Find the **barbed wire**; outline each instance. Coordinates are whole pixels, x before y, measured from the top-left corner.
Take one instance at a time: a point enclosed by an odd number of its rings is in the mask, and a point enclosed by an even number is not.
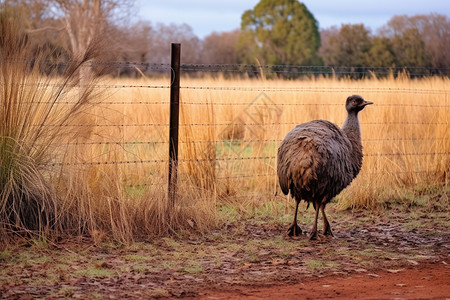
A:
[[[209,102],[190,102],[180,101],[180,105],[195,105],[218,106],[234,106],[232,107],[241,106],[256,106],[265,107],[274,106],[278,107],[293,106],[337,106],[343,107],[345,105],[342,103],[259,103],[249,102],[231,103]],[[422,104],[402,104],[397,103],[395,104],[376,104],[377,107],[410,107],[433,108],[445,108],[450,107],[450,105],[444,105]]]
[[[90,166],[97,165],[114,165],[137,164],[161,163],[170,161],[167,159],[157,159],[153,160],[135,160],[113,161],[89,162],[60,162],[43,164],[46,166],[69,166],[86,165]],[[217,161],[221,162],[226,161],[243,161],[266,160],[273,160],[277,158],[276,155],[269,155],[267,156],[236,157],[226,157],[202,158],[182,159],[178,159],[179,163],[188,162],[212,162]],[[405,153],[398,152],[394,153],[370,153],[364,154],[365,157],[396,156],[434,156],[449,155],[450,152],[417,152]]]
[[[257,178],[266,177],[271,178],[276,181],[278,180],[278,176],[274,170],[273,172],[262,174],[237,174],[229,175],[229,174],[221,176],[215,176],[215,179],[220,180],[239,180],[247,178]],[[433,174],[440,173],[443,171],[435,170],[420,170],[398,171],[388,171],[390,172],[381,171],[371,172],[362,170],[361,173],[363,175],[389,175],[393,174],[397,175],[402,174],[400,175],[411,174]],[[138,188],[156,186],[166,185],[167,183],[165,181],[161,182],[161,180],[157,182],[144,183],[126,184],[126,187],[131,188]],[[241,197],[246,197],[245,195]]]
[[[375,157],[384,156],[434,156],[449,155],[450,153],[450,152],[413,152],[407,153],[409,152],[404,153],[400,152],[397,152],[393,153],[365,153],[364,156],[371,157],[377,156]]]
[[[254,69],[274,69],[272,68],[281,69],[342,69],[352,69],[375,70],[398,70],[400,71],[405,69],[418,70],[426,70],[447,71],[449,68],[439,67],[429,67],[407,66],[391,67],[383,66],[379,67],[369,66],[340,66],[336,65],[328,66],[306,65],[285,65],[281,64],[275,65],[244,64],[243,64],[180,64],[181,69],[186,68],[204,69],[205,70],[215,69],[219,68],[224,69],[243,69],[247,68]]]
[[[126,88],[136,88],[155,89],[169,89],[170,87],[170,85],[148,85],[124,84],[111,84],[105,85],[107,84],[104,84],[100,85],[93,85],[94,88],[106,88],[104,89],[115,88],[119,89]]]
[[[93,84],[88,86],[90,88],[107,89],[111,89],[134,88],[157,89],[169,89],[171,85],[149,85],[143,84],[139,85],[133,84]],[[18,83],[17,86],[30,86],[34,87],[47,88],[51,87],[56,88],[76,88],[74,89],[81,88],[86,88],[79,85],[69,85],[62,83]],[[4,86],[6,84],[0,81],[0,85]]]
[[[395,171],[383,172],[385,171],[371,172],[362,170],[360,174],[378,175],[383,174],[381,175],[392,174],[413,174],[411,173],[418,174],[429,174],[438,173],[442,171],[430,170],[421,170],[399,171]],[[264,174],[239,174],[223,176],[219,176],[215,177],[218,179],[239,179],[243,178],[264,177],[274,177],[277,181],[278,177],[278,176],[274,170],[273,172]]]
[[[238,124],[232,123],[213,123],[211,124],[199,123],[179,124],[179,126],[237,126],[262,126],[266,126],[289,125],[293,126],[300,124],[296,122],[274,122],[272,123],[236,123]],[[449,125],[449,122],[360,122],[361,125]]]
[[[281,69],[282,70],[289,69],[312,70],[316,69],[325,70],[346,70],[350,69],[355,70],[392,70],[396,71],[411,70],[440,71],[448,71],[450,68],[442,67],[407,66],[398,66],[394,67],[390,66],[347,66],[331,65],[327,66],[313,65],[293,65],[275,64],[271,65],[249,64],[243,64],[239,63],[231,64],[210,64],[188,63],[184,63],[180,65],[180,70],[192,69],[197,70],[212,71],[220,69],[231,70],[253,71],[262,69],[267,70]],[[129,61],[112,61],[90,60],[91,61],[84,62],[83,65],[92,66],[116,66],[122,68],[135,68],[136,66],[140,66],[148,68],[170,68],[170,63]],[[67,60],[60,60],[40,59],[38,63],[45,63],[49,65],[68,65],[79,61]],[[30,58],[25,58],[20,60],[2,59],[3,62],[22,63],[31,63],[36,62],[35,56]]]
[[[446,94],[450,93],[450,90],[424,89],[416,89],[394,88],[366,88],[362,87],[352,88],[346,88],[338,87],[340,88],[312,87],[306,87],[284,88],[262,87],[258,87],[216,86],[180,86],[181,89],[194,90],[208,90],[231,91],[253,91],[276,92],[309,92],[342,93],[355,92],[355,90],[360,91],[376,93],[390,93],[425,94]]]
[[[98,127],[164,127],[170,125],[167,123],[155,123],[137,124],[133,123],[134,124],[69,124],[37,124],[31,126],[38,127],[89,127],[93,128]],[[204,126],[202,127],[221,126],[259,126],[278,126],[287,125],[294,126],[300,124],[295,122],[283,122],[261,123],[213,123],[209,124],[203,123],[195,123],[179,124],[180,127],[197,127]],[[361,122],[360,125],[449,125],[450,123],[446,122],[406,122]]]
[[[392,71],[388,70],[384,71],[369,70],[363,71],[337,71],[333,70],[327,71],[293,71],[271,70],[262,70],[262,72],[258,70],[234,70],[218,69],[216,70],[212,69],[208,70],[190,69],[181,69],[181,71],[186,72],[211,72],[224,73],[247,74],[251,74],[255,76],[260,76],[273,73],[278,75],[282,75],[286,76],[289,75],[301,77],[302,76],[341,76],[341,77],[348,76],[352,76],[357,75],[358,77],[362,77],[365,75],[374,76],[372,75],[382,76],[386,76],[397,73],[400,71]],[[450,72],[446,71],[442,74],[438,71],[440,73],[429,73],[425,70],[421,73],[414,73],[410,71],[406,71],[409,77],[422,77],[438,75],[443,76],[448,76]]]
[[[168,162],[168,158],[167,160],[160,159],[162,160],[135,160],[117,161],[113,161],[91,162],[87,161],[79,162],[60,162],[41,164],[44,166],[52,167],[73,166],[81,166],[85,165],[86,166],[107,165],[116,165],[137,164],[142,164],[157,163],[161,163]]]
[[[166,105],[170,104],[170,102],[160,100],[162,101],[154,101],[150,102],[146,101],[104,101],[92,102],[89,104],[104,105]],[[77,103],[74,101],[59,101],[55,102],[49,101],[43,101],[29,102],[25,101],[22,103],[31,104],[38,104],[59,105],[73,105]]]
[[[203,105],[210,106],[231,106],[235,107],[242,106],[268,107],[272,106],[276,107],[299,106],[343,106],[343,103],[278,103],[270,102],[266,103],[250,102],[229,103],[215,102],[196,102],[180,101],[180,105],[194,105],[199,106]],[[102,101],[94,102],[91,104],[102,105],[168,105],[171,103],[169,101],[162,100],[158,101]],[[417,104],[405,104],[398,103],[394,104],[376,104],[377,107],[409,107],[432,108],[446,108],[450,107],[450,105]],[[60,101],[56,102],[48,101],[36,101],[34,102],[23,102],[30,104],[37,104],[60,105],[73,105],[76,103],[73,101]],[[449,92],[450,95],[450,89]]]
[[[257,87],[227,86],[185,86],[181,85],[179,89],[192,90],[230,91],[257,92],[312,92],[335,93],[346,93],[358,91],[360,92],[377,93],[393,93],[416,94],[450,94],[450,89],[420,89],[416,88],[412,89],[400,88],[368,88],[362,87],[352,88],[307,87],[284,88],[274,87],[265,87],[261,86]],[[132,84],[116,84],[94,84],[90,86],[91,88],[106,89],[142,88],[143,89],[169,89],[171,85]],[[55,83],[19,83],[18,86],[36,86],[44,88],[51,87],[64,87],[67,85]],[[277,104],[282,106],[295,105],[342,105],[342,103],[325,104],[305,103],[286,103],[282,104]],[[212,103],[198,102],[180,102],[184,104],[192,104],[201,105],[210,104]],[[245,105],[241,103],[231,103],[226,105]],[[78,86],[73,86],[76,88],[81,88]],[[4,83],[0,83],[0,85],[4,85]],[[220,103],[216,103],[216,105],[220,105]],[[116,102],[110,102],[114,104]]]
[[[149,123],[145,124],[36,124],[31,126],[38,127],[63,127],[61,128],[70,127],[88,127],[92,128],[99,127],[162,127],[169,126],[169,124],[167,123]]]
[[[282,139],[265,139],[259,140],[238,139],[234,140],[206,140],[184,141],[179,141],[180,144],[222,144],[220,143],[230,144],[241,143],[239,144],[256,143],[278,143],[282,141]],[[88,142],[71,142],[58,145],[62,146],[64,145],[69,146],[96,145],[116,145],[120,146],[127,145],[147,145],[164,144],[168,144],[168,141],[136,141],[114,142],[97,142],[92,141]],[[450,138],[436,137],[432,138],[374,138],[362,139],[363,142],[396,141],[400,142],[409,141],[441,141],[450,139]]]
[[[433,75],[446,76],[450,76],[450,69],[441,67],[391,66],[373,67],[375,66],[332,66],[278,65],[236,64],[180,64],[180,70],[184,73],[219,73],[234,73],[249,74],[253,76],[260,76],[263,74],[278,74],[282,76],[290,75],[299,77],[307,75],[318,76],[316,75],[349,76],[355,76],[362,79],[364,75],[371,76],[375,75],[384,76],[392,74],[404,73],[412,77],[435,76]],[[170,64],[164,63],[125,61],[89,61],[84,63],[85,66],[124,69],[137,69],[140,73],[168,71],[173,72]],[[261,88],[231,87],[182,87],[180,88],[187,89],[218,90],[223,91],[227,90],[254,91],[278,92],[283,91],[305,91],[305,89],[290,89],[286,88],[282,89],[277,89],[265,87]],[[113,85],[94,85],[95,88],[115,88],[119,89],[126,88],[151,88],[156,89],[167,88],[171,85],[131,85],[115,84]],[[47,70],[52,67],[59,72],[61,67],[69,65],[72,61],[40,60],[36,63],[47,64]],[[5,62],[36,64],[35,57],[22,60],[1,60]],[[434,94],[444,93],[441,91],[429,90],[425,90],[421,93]],[[395,89],[387,90],[393,93],[406,93]],[[332,88],[330,92],[340,92]],[[416,91],[413,93],[418,93],[421,91]]]
[[[412,77],[421,76],[430,76],[435,75],[448,76],[450,72],[448,68],[432,67],[418,67],[410,66],[388,67],[354,66],[315,66],[293,65],[266,65],[244,64],[181,64],[181,70],[185,72],[210,72],[256,74],[260,75],[260,73],[269,74],[273,74],[297,76],[312,75],[314,76],[321,75],[343,76],[356,75],[360,77],[364,75],[374,76],[373,75],[385,76],[393,74],[404,73]]]
[[[157,181],[159,182],[145,183],[127,184],[124,185],[128,188],[138,188],[154,186],[158,186],[160,187],[168,183],[164,182],[164,183]]]
[[[83,63],[82,66],[100,67],[99,66],[107,67],[126,68],[135,69],[139,66],[145,70],[171,70],[171,65],[167,63],[136,62],[128,61],[94,61],[90,60]],[[15,60],[7,59],[0,59],[0,61],[5,63],[24,64],[36,64],[34,63],[45,64],[48,68],[52,67],[56,69],[60,67],[68,66],[74,63],[79,63],[79,61],[67,60],[62,61],[58,61],[46,59],[25,58],[20,60],[16,59]]]

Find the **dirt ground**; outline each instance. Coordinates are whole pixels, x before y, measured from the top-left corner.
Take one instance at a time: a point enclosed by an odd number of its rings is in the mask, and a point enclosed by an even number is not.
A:
[[[39,241],[6,249],[0,252],[0,299],[33,299],[37,298],[54,299],[118,299],[185,298],[214,299],[329,299],[450,299],[450,221],[448,211],[448,195],[440,195],[437,201],[387,207],[379,211],[353,210],[342,211],[330,205],[329,214],[335,237],[311,241],[304,235],[295,239],[285,235],[292,215],[290,209],[283,213],[267,213],[262,209],[251,214],[233,215],[222,227],[202,235],[167,237],[125,245],[104,242],[100,244],[79,238],[62,241],[56,244]],[[304,231],[310,230],[313,213],[311,209],[301,213],[300,225]]]
[[[336,275],[330,275],[322,277],[307,278],[298,283],[291,285],[278,284],[269,287],[259,286],[239,287],[233,286],[221,291],[206,290],[200,292],[196,299],[204,300],[209,299],[303,299],[450,299],[450,266],[441,264],[419,266],[415,268],[408,268],[391,271],[375,271],[371,273],[356,273],[344,276]]]

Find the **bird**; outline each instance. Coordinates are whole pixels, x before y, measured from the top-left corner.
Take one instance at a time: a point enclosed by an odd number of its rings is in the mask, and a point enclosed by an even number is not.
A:
[[[361,169],[363,156],[360,125],[358,117],[358,113],[373,102],[367,101],[358,95],[351,95],[346,100],[345,107],[347,111],[347,117],[342,128],[326,120],[315,120],[300,124],[290,131],[281,142],[277,154],[277,174],[282,192],[286,195],[290,193],[296,202],[294,217],[292,224],[288,230],[288,236],[298,236],[303,233],[297,223],[297,214],[299,203],[303,200],[307,202],[307,209],[312,202],[315,211],[315,218],[313,228],[309,237],[312,241],[318,238],[317,227],[318,215],[320,209],[323,219],[323,236],[334,236],[325,213],[325,208],[327,204],[356,178]]]

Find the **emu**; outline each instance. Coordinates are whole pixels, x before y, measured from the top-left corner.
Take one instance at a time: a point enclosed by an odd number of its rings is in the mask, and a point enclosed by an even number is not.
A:
[[[296,203],[293,222],[288,231],[288,236],[297,236],[303,233],[297,223],[298,204],[303,200],[308,203],[307,209],[312,202],[315,211],[315,218],[313,228],[310,236],[311,240],[317,239],[317,225],[319,209],[323,217],[323,235],[328,236],[333,236],[330,225],[325,214],[325,206],[350,183],[358,174],[361,168],[363,158],[360,127],[358,114],[365,106],[374,103],[364,100],[361,96],[353,95],[347,98],[345,106],[348,114],[342,129],[327,120],[316,120],[300,124],[288,133],[278,148],[277,172],[281,189],[286,196],[290,192]]]

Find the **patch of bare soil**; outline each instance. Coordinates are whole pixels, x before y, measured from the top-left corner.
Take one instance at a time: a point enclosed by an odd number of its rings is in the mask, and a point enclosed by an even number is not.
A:
[[[329,275],[322,277],[308,277],[293,285],[283,285],[282,283],[268,287],[260,286],[231,286],[222,290],[208,290],[200,292],[196,299],[266,299],[450,299],[450,266],[442,264],[431,264],[418,267],[386,271],[380,270],[369,273],[363,272],[356,272],[350,275]]]
[[[309,298],[410,299],[450,298],[449,287],[449,273],[450,233],[447,208],[436,211],[420,208],[402,208],[377,213],[362,211],[341,211],[329,209],[335,237],[310,242],[306,235],[295,239],[285,236],[289,222],[262,217],[243,218],[231,221],[222,228],[200,237],[166,238],[125,246],[104,245],[98,246],[88,243],[66,243],[36,247],[17,247],[0,254],[0,299],[61,298],[107,298],[111,299],[168,297],[173,298],[196,297],[203,299]],[[311,212],[303,213],[301,226],[303,230],[311,229]]]

